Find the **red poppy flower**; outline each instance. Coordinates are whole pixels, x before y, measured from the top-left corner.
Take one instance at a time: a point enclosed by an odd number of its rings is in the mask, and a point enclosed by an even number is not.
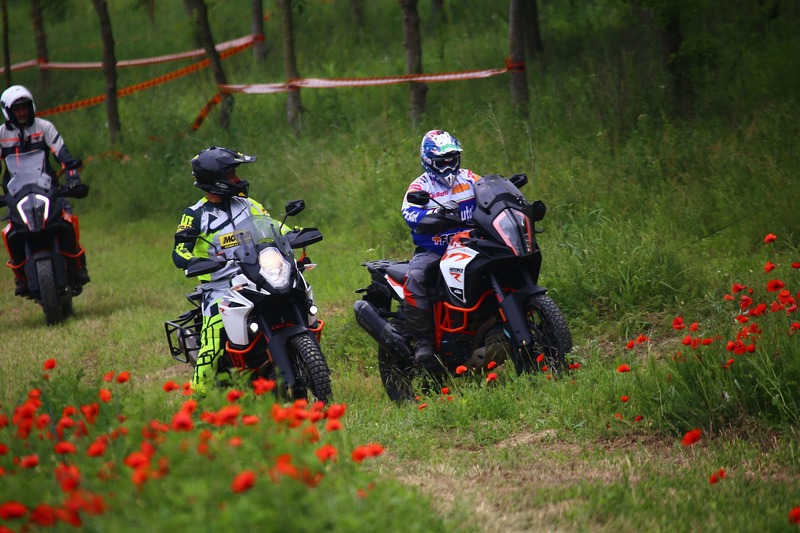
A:
[[[764,271],[765,273],[769,273],[770,272],[776,268],[776,265],[771,262],[772,261],[767,261],[767,262],[764,267]]]
[[[365,458],[370,457],[375,457],[382,454],[384,452],[384,448],[379,444],[374,443],[366,445],[359,446],[354,449],[351,455],[351,457],[354,462],[361,463]]]
[[[765,236],[764,241],[766,243],[771,243],[776,241],[777,240],[777,236],[773,234],[770,233]]]
[[[235,390],[231,390],[226,394],[226,398],[229,403],[233,403],[240,399],[245,394],[241,391],[237,390],[233,389]]]
[[[774,280],[770,280],[767,284],[767,291],[772,292],[777,292],[784,288],[786,286],[785,285],[781,280],[777,279],[772,279]]]
[[[738,283],[734,283],[732,287],[732,292],[735,294],[740,292],[746,288],[747,287],[743,285]]]
[[[581,368],[581,364],[579,363],[571,363],[568,365],[570,370],[579,369]]]
[[[650,340],[649,337],[643,334],[640,334],[636,339],[636,341],[634,341],[638,344],[641,344]]]
[[[55,509],[48,504],[42,503],[32,510],[29,519],[30,522],[38,525],[47,527],[55,525],[58,520]]]
[[[733,296],[729,294],[725,294],[723,297],[723,300],[728,301],[733,301],[734,299],[734,297]]]
[[[109,382],[113,380],[114,376],[114,372],[112,371],[107,373],[102,377],[103,381]]]
[[[800,506],[794,508],[789,512],[788,517],[789,523],[794,525],[799,524],[800,524]]]
[[[112,397],[112,394],[110,390],[106,389],[100,389],[98,395],[99,398],[102,402],[106,403],[110,401]]]
[[[678,330],[683,329],[686,327],[684,323],[684,321],[682,317],[678,316],[673,319],[672,325],[673,329]]]
[[[456,374],[459,375],[460,375],[468,371],[467,367],[463,365],[461,365],[456,368]]]
[[[178,411],[173,417],[171,422],[170,427],[173,431],[192,431],[194,427],[192,418],[190,414],[184,411]]]
[[[443,387],[441,390],[441,394],[444,395],[450,394],[449,393],[450,391],[448,387]]]
[[[74,444],[70,442],[66,441],[61,441],[56,444],[54,449],[56,454],[74,454],[77,450]]]
[[[710,476],[709,481],[709,483],[712,484],[716,484],[719,480],[719,479],[716,473],[714,473]]]
[[[103,440],[97,439],[88,446],[86,453],[87,456],[92,457],[99,457],[104,455],[107,447],[107,443]]]
[[[627,364],[622,364],[620,365],[619,365],[616,371],[619,373],[624,373],[629,372],[631,371],[631,367]]]
[[[315,454],[321,462],[329,461],[336,462],[338,453],[337,448],[330,444],[325,444],[315,451]]]
[[[691,446],[695,444],[700,440],[701,436],[701,429],[692,429],[685,434],[681,442],[683,446]]]
[[[635,343],[633,340],[629,340],[626,345],[626,349],[631,349],[634,347]]]
[[[487,375],[487,383],[489,382],[496,381],[498,376],[497,375],[496,373],[492,372]]]
[[[130,373],[127,371],[123,371],[118,374],[116,379],[117,383],[124,383],[130,380]]]
[[[543,353],[541,353],[537,356],[536,361],[537,363],[541,363],[544,361],[545,357]]]
[[[495,361],[490,361],[487,366],[487,368],[491,370],[497,366],[497,362]]]
[[[796,269],[800,269],[800,262],[796,262],[798,261],[792,263],[792,268]]]
[[[43,366],[44,370],[51,370],[55,368],[56,366],[56,360],[51,358],[46,361],[45,362]]]
[[[331,419],[326,422],[325,427],[325,431],[330,432],[341,430],[343,426],[342,426],[341,422],[337,419]]]
[[[696,331],[699,329],[699,323],[697,322],[693,322],[689,327],[689,331],[695,332]]]
[[[639,422],[645,418],[641,415],[637,415],[634,420],[635,422]]]
[[[231,489],[236,493],[241,493],[248,490],[254,486],[256,479],[256,475],[253,471],[245,470],[236,475],[231,485]]]
[[[428,405],[427,403],[423,403],[418,406],[418,410],[422,410],[428,407]]]
[[[260,377],[252,382],[253,389],[256,395],[260,395],[269,392],[275,388],[276,384],[274,380],[268,380],[262,377]]]
[[[179,386],[176,382],[171,380],[172,381],[168,381],[163,384],[162,389],[166,392],[170,392],[179,388]]]
[[[340,418],[345,414],[346,408],[346,404],[331,404],[328,408],[325,414],[326,418],[331,419],[336,419]]]
[[[623,403],[627,403],[629,400],[630,399],[629,396],[625,395],[622,395],[620,399]]]
[[[0,505],[0,518],[6,520],[23,517],[27,514],[27,509],[24,505],[19,502],[15,501],[9,501]]]
[[[39,459],[38,455],[35,454],[22,457],[20,461],[20,468],[33,468],[39,464]]]

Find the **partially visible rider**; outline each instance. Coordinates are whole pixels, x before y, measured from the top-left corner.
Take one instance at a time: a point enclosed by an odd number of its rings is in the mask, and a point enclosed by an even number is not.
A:
[[[49,155],[52,154],[62,169],[69,167],[65,172],[66,178],[66,186],[71,189],[81,185],[81,179],[75,167],[79,166],[68,150],[63,139],[53,124],[49,121],[35,117],[35,103],[29,90],[20,85],[14,85],[7,88],[0,96],[0,103],[5,121],[0,127],[0,156],[4,162],[12,154],[36,151],[45,152],[45,170],[53,179],[53,186],[58,187],[57,175],[51,166]],[[86,266],[86,253],[79,243],[79,226],[77,216],[73,214],[71,205],[65,202],[62,215],[68,229],[58,234],[61,254],[65,257],[71,281],[74,286],[79,287],[90,281]],[[16,280],[15,294],[19,296],[28,296],[29,290],[24,270],[25,258],[24,242],[18,238],[20,231],[9,223],[2,232],[3,240],[11,260],[6,264],[13,270]],[[3,178],[3,195],[8,193],[7,185],[10,177],[6,167]]]
[[[408,202],[407,195],[414,191],[426,191],[449,211],[459,210],[463,221],[471,220],[476,206],[474,183],[480,176],[460,167],[462,149],[456,138],[444,130],[431,130],[424,135],[420,148],[421,163],[425,171],[409,185],[402,206],[402,215],[412,231],[412,240],[416,247],[409,264],[404,287],[404,309],[406,316],[407,332],[414,337],[415,345],[414,353],[417,363],[425,367],[434,363],[433,348],[434,319],[432,298],[433,294],[432,280],[440,260],[446,249],[450,237],[465,227],[437,234],[418,234],[413,232],[420,220],[429,214],[441,209],[432,200],[424,208]]]
[[[223,325],[218,306],[218,302],[229,286],[229,281],[235,274],[235,268],[232,264],[227,237],[231,236],[236,229],[254,216],[270,216],[265,208],[258,202],[248,197],[249,182],[237,176],[237,167],[242,164],[256,162],[256,157],[223,147],[212,146],[201,151],[190,160],[195,186],[207,193],[198,202],[184,210],[177,231],[191,227],[197,229],[201,237],[192,243],[176,242],[172,255],[175,266],[185,270],[193,258],[227,258],[229,263],[219,271],[199,277],[203,296],[202,303],[203,318],[199,352],[192,381],[193,389],[201,393],[215,378],[218,357],[223,351],[221,336]],[[290,232],[292,228],[284,227],[283,232]]]

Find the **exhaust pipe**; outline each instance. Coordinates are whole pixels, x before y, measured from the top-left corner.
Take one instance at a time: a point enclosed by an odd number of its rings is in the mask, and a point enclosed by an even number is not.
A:
[[[398,357],[403,358],[412,358],[412,353],[410,348],[400,335],[396,333],[387,320],[380,316],[376,307],[372,304],[365,300],[360,300],[354,303],[355,318],[358,324],[384,349]]]

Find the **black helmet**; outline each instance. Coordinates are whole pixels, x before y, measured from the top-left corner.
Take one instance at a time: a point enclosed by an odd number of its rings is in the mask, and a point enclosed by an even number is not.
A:
[[[243,180],[235,184],[229,183],[226,177],[242,163],[253,163],[258,158],[222,147],[212,146],[203,150],[191,159],[192,174],[195,179],[194,185],[207,192],[225,197],[239,196],[244,197],[248,196],[249,181]]]

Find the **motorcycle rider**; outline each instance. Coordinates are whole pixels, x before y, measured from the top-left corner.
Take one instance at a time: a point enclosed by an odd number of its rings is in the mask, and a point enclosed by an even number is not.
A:
[[[79,162],[75,160],[69,152],[62,137],[51,122],[35,116],[35,103],[29,90],[20,85],[14,85],[7,88],[0,96],[0,104],[5,121],[0,127],[0,157],[4,161],[12,154],[25,152],[40,151],[45,153],[45,170],[53,179],[53,186],[58,187],[57,176],[51,166],[48,156],[51,152],[62,168],[79,166]],[[71,205],[65,202],[62,214],[67,230],[59,232],[59,242],[62,255],[66,258],[71,280],[74,287],[79,288],[90,281],[86,266],[85,250],[79,245],[79,231],[78,218],[73,214]],[[17,229],[9,223],[2,231],[4,243],[11,259],[6,265],[13,270],[16,280],[15,296],[26,296],[30,293],[24,271],[25,259],[24,242],[16,238],[18,234]],[[74,197],[84,197],[88,191],[75,168],[65,171],[67,188],[75,190]],[[3,179],[3,193],[8,194],[7,188],[10,177],[6,168]]]
[[[239,165],[257,161],[256,157],[223,147],[212,146],[201,151],[190,160],[195,186],[206,192],[205,196],[183,212],[177,231],[192,227],[198,230],[201,236],[214,246],[199,238],[190,244],[176,242],[172,255],[175,266],[185,270],[193,258],[217,258],[224,255],[226,246],[220,243],[223,238],[231,235],[238,225],[255,215],[270,216],[265,208],[258,202],[248,197],[249,182],[238,177],[236,170]],[[193,389],[202,393],[215,376],[218,356],[222,353],[221,335],[223,326],[217,303],[229,286],[229,281],[235,274],[235,269],[230,262],[224,268],[209,275],[200,276],[203,297],[202,304],[203,318],[199,352],[192,383]],[[281,230],[286,233],[293,228],[285,227]]]
[[[414,355],[416,362],[423,367],[428,367],[435,363],[433,352],[433,342],[434,323],[431,280],[438,264],[447,247],[450,236],[466,228],[461,228],[435,234],[418,234],[414,232],[420,220],[430,213],[441,211],[460,211],[462,220],[467,221],[472,219],[476,203],[474,183],[481,177],[471,171],[460,167],[462,149],[456,138],[444,130],[430,130],[423,136],[420,148],[421,162],[425,172],[414,180],[407,189],[402,206],[402,214],[411,231],[412,239],[416,249],[409,263],[404,286],[404,308],[408,333],[413,336],[415,342]],[[446,207],[441,208],[431,200],[424,208],[408,202],[407,195],[414,191],[427,191],[433,199]]]

